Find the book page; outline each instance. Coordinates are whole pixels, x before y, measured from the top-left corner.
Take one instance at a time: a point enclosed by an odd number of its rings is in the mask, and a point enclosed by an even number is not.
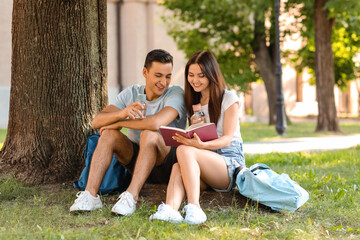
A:
[[[211,125],[213,123],[197,123],[199,124],[194,124],[188,127],[187,131],[188,129],[188,131],[196,128],[208,125]]]
[[[186,133],[186,130],[179,128],[167,126],[160,126],[160,129],[169,129],[182,132]]]

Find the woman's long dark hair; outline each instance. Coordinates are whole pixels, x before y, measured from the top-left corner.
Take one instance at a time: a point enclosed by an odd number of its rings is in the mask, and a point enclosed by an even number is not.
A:
[[[192,55],[186,65],[185,70],[185,101],[188,112],[191,117],[194,113],[192,107],[192,105],[200,103],[201,93],[199,92],[195,92],[192,87],[188,81],[188,77],[189,69],[190,65],[194,64],[198,64],[203,73],[209,81],[210,94],[209,99],[208,109],[209,109],[210,122],[217,124],[221,113],[221,105],[224,92],[226,85],[222,74],[216,59],[211,52],[206,50],[196,52]]]

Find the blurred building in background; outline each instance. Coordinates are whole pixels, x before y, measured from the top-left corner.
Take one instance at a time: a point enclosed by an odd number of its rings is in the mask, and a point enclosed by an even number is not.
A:
[[[161,16],[169,16],[163,7],[159,5],[156,0],[108,0],[108,77],[109,103],[113,102],[120,90],[133,84],[140,84],[144,83],[142,72],[145,56],[151,49],[161,48],[170,52],[174,58],[174,66],[172,84],[184,85],[184,67],[187,61],[184,54],[178,50],[175,42],[166,32],[166,26]],[[296,73],[295,67],[283,62],[283,86],[286,111],[289,116],[305,117],[317,115],[317,106],[315,86],[310,84],[310,77],[305,68],[302,73]],[[0,1],[0,8],[0,128],[7,128],[10,93],[11,71],[11,33],[12,1]],[[242,107],[241,120],[267,121],[268,115],[267,98],[264,84],[258,83],[252,83],[252,91],[246,95],[239,94],[242,101]],[[360,85],[353,81],[345,92],[335,88],[335,98],[339,116],[359,117],[359,101]],[[284,39],[282,50],[300,48],[301,40],[295,37]]]

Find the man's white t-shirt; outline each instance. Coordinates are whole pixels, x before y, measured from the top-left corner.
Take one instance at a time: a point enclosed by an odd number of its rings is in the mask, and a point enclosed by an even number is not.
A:
[[[179,114],[177,118],[167,126],[170,126],[184,129],[186,126],[186,109],[184,101],[184,92],[181,87],[176,85],[172,85],[167,88],[161,96],[153,101],[146,101],[146,116],[154,115],[159,112],[163,108],[168,106],[174,108]],[[120,109],[124,109],[130,104],[137,101],[138,94],[144,94],[145,85],[133,85],[120,92],[117,96],[115,101],[113,105]],[[139,141],[141,130],[137,130],[128,128],[128,138],[132,141],[138,143]]]

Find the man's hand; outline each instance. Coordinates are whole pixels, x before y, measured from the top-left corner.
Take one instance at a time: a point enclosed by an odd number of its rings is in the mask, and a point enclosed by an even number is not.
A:
[[[140,110],[144,110],[146,107],[142,104],[139,102],[133,102],[124,109],[122,110],[122,114],[125,116],[130,118],[131,119],[136,119],[137,114],[140,118],[144,118],[144,117]]]
[[[100,128],[100,135],[102,135],[102,133],[106,130],[116,130],[116,129],[120,130],[120,129],[113,127],[115,126],[109,125],[107,126],[103,126],[105,127]]]

